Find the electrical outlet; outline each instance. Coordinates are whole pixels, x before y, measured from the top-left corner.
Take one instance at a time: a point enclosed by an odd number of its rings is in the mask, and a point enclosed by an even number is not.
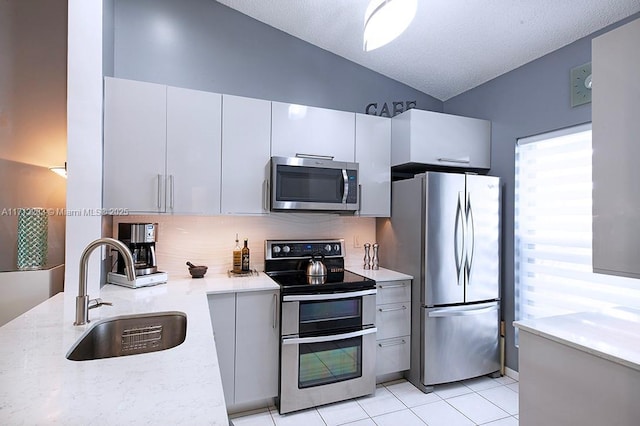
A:
[[[360,248],[361,246],[360,239],[359,235],[355,235],[354,237],[353,246],[355,248]]]

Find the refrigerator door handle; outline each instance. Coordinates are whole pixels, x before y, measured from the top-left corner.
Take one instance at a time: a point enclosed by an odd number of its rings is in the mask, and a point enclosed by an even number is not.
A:
[[[473,263],[475,244],[475,227],[473,215],[473,208],[471,202],[471,193],[467,193],[467,201],[465,222],[467,223],[467,231],[465,235],[465,243],[466,247],[465,258],[465,266],[466,284],[470,286],[471,282],[470,277]]]
[[[463,213],[463,208],[464,202],[463,197],[463,193],[459,191],[458,196],[454,229],[454,254],[456,266],[457,280],[457,285],[461,286],[464,281],[463,276],[464,256],[465,250],[465,235],[466,229],[465,222],[462,217]]]
[[[499,309],[499,305],[497,303],[494,305],[477,309],[460,310],[450,309],[440,309],[427,312],[427,317],[446,317],[467,316],[488,313]]]

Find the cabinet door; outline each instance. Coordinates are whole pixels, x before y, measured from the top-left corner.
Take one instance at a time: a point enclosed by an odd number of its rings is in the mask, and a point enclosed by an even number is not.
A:
[[[103,208],[126,208],[133,212],[164,212],[164,195],[166,140],[166,86],[155,84],[106,77],[105,83],[104,128],[104,185]]]
[[[236,307],[236,365],[235,388],[235,404],[278,396],[279,354],[279,291],[267,291],[265,292],[246,292],[237,294]]]
[[[396,337],[409,335],[411,332],[411,307],[410,302],[403,302],[394,304],[377,305],[376,318],[377,334],[376,338],[380,340]]]
[[[390,173],[391,149],[391,120],[387,118],[361,114],[356,114],[355,150],[355,161],[359,163],[360,203],[360,208],[359,212],[361,216],[390,217],[391,177]]]
[[[378,305],[384,304],[406,302],[411,302],[411,280],[402,280],[400,281],[377,281],[376,286],[377,288],[376,301]]]
[[[220,214],[221,136],[221,94],[171,87],[167,87],[167,190],[166,195],[167,211],[174,213]]]
[[[227,95],[223,95],[222,146],[222,212],[229,214],[261,214],[269,211],[268,199],[269,195],[268,184],[270,153],[271,125],[271,102],[262,100]]]
[[[235,383],[235,338],[236,330],[235,326],[236,304],[236,293],[225,293],[208,295],[208,300],[218,361],[226,404],[229,405],[234,403]]]
[[[412,109],[396,116],[392,120],[392,166],[410,163],[418,163],[461,168],[490,169],[491,141],[491,121],[434,112]]]
[[[640,176],[637,160],[640,156],[640,146],[637,140],[640,132],[640,82],[638,77],[640,66],[640,51],[637,46],[640,35],[640,18],[593,39],[592,50],[593,90],[592,96],[593,196],[593,266],[594,272],[640,278],[640,263],[637,256],[640,251],[640,195],[637,189]]]
[[[293,157],[297,154],[332,156],[334,160],[351,162],[355,161],[355,113],[276,102],[272,102],[272,138],[271,155],[276,156]]]

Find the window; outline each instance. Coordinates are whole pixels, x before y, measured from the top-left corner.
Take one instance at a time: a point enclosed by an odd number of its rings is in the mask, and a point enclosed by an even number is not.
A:
[[[617,305],[640,306],[640,284],[637,280],[592,273],[592,222],[591,125],[589,124],[517,140],[516,149],[515,198],[515,275],[516,319],[522,320],[582,311],[598,310]]]

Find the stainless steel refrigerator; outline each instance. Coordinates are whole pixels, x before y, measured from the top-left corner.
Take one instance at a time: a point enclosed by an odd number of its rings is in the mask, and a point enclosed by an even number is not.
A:
[[[433,385],[461,380],[496,372],[500,370],[499,339],[500,305],[500,254],[501,194],[499,178],[469,174],[430,172],[392,183],[392,215],[390,219],[377,219],[377,232],[381,266],[413,275],[412,297],[411,360],[408,379],[424,391],[429,391]]]

